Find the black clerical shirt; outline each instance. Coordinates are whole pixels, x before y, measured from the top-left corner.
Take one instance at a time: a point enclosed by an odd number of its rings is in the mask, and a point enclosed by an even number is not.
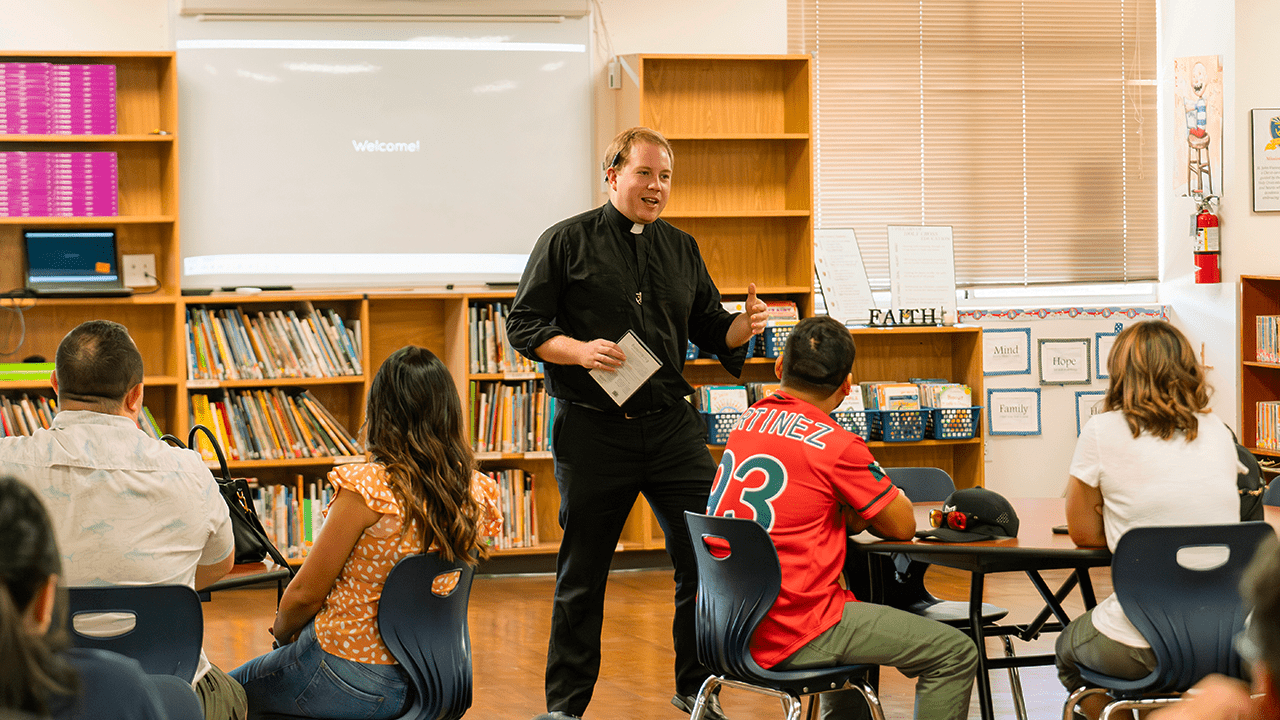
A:
[[[535,245],[519,285],[506,325],[509,343],[520,353],[538,362],[536,348],[561,333],[584,343],[600,338],[617,342],[630,328],[661,362],[661,368],[619,410],[637,414],[667,406],[693,392],[682,373],[688,341],[720,357],[725,368],[735,376],[740,375],[746,348],[729,349],[724,338],[735,316],[724,310],[693,237],[660,219],[644,227],[639,235],[631,233],[633,223],[608,202],[602,206],[563,221],[546,230]],[[554,397],[603,409],[618,407],[582,366],[546,364],[543,369],[548,392]]]

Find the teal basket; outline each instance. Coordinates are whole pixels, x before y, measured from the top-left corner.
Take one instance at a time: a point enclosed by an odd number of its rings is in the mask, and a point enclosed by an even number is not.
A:
[[[886,442],[903,442],[918,441],[924,438],[925,417],[928,413],[924,410],[878,410],[868,412],[870,419],[870,440],[878,440]]]
[[[741,413],[732,412],[728,413],[701,413],[707,428],[707,444],[714,445],[722,445],[726,444],[730,433],[740,417]]]
[[[869,436],[870,422],[868,419],[868,411],[848,411],[832,412],[832,417],[843,429],[856,434],[865,439]]]
[[[792,325],[785,325],[781,326],[766,327],[762,337],[764,348],[763,356],[767,358],[775,359],[779,357],[783,354],[787,340],[794,326]]]
[[[981,406],[964,408],[932,408],[927,411],[925,430],[925,437],[936,439],[972,439],[977,435],[980,424],[980,416]]]

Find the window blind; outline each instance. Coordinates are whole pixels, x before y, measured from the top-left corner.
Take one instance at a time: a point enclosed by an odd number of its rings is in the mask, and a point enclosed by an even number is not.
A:
[[[953,228],[957,284],[962,287],[1141,281],[1158,278],[1155,49],[1155,0],[840,0],[788,0],[789,47],[815,56],[817,145],[815,164],[818,228],[854,228],[874,288],[888,288],[887,225],[947,225]]]

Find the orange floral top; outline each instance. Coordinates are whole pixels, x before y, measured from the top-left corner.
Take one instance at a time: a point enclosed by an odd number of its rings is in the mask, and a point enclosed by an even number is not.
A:
[[[319,644],[326,652],[360,663],[385,665],[397,663],[383,642],[377,627],[378,602],[387,576],[398,560],[422,550],[421,538],[415,533],[400,534],[402,519],[400,506],[388,485],[384,466],[376,463],[355,463],[337,466],[327,477],[336,487],[359,494],[371,509],[383,516],[362,533],[315,619],[315,631]],[[490,478],[476,472],[472,479],[472,492],[482,509],[480,535],[492,538],[501,532],[503,522],[498,485]]]

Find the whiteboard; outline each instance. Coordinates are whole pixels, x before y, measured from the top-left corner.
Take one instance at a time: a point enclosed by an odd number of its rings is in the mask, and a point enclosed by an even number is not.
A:
[[[180,108],[181,239],[184,287],[257,286],[410,286],[516,280],[537,237],[551,224],[588,209],[598,161],[590,145],[591,100],[587,18],[550,22],[340,22],[306,21],[207,22],[182,17],[176,20]]]

